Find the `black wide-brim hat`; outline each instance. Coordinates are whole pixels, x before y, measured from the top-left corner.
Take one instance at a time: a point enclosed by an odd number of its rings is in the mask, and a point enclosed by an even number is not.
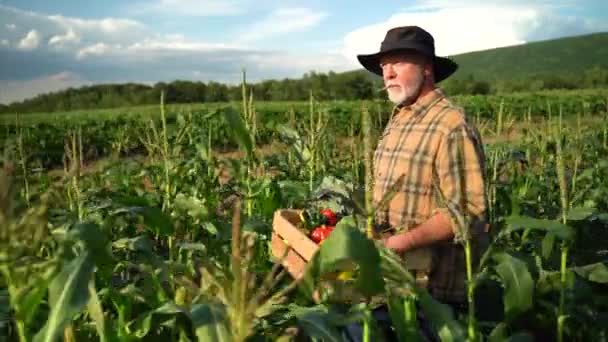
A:
[[[412,51],[420,53],[433,59],[435,79],[436,83],[440,82],[453,74],[458,68],[458,64],[448,58],[435,55],[434,37],[428,32],[417,26],[406,26],[402,27],[397,27],[389,30],[381,44],[380,51],[374,54],[360,55],[356,56],[365,69],[382,77],[382,69],[380,65],[380,60],[382,56],[399,51],[405,52]]]

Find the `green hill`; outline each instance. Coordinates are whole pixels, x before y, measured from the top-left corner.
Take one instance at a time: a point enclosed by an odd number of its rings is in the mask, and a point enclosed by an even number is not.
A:
[[[476,79],[492,81],[522,78],[533,78],[539,75],[543,76],[557,74],[561,76],[567,76],[580,74],[597,66],[608,70],[608,33],[596,33],[587,35],[563,38],[537,42],[532,42],[520,45],[468,53],[453,56],[454,61],[460,64],[460,69],[453,77],[457,79],[464,79],[471,75]]]

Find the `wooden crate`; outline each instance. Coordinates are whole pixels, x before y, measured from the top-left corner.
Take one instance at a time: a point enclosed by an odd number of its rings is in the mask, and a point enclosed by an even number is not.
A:
[[[318,250],[319,246],[297,228],[296,226],[301,222],[300,217],[301,210],[291,209],[282,209],[276,211],[273,218],[273,230],[271,244],[272,255],[279,260],[285,255],[285,251],[289,248],[286,257],[282,260],[282,264],[292,276],[295,279],[299,279],[303,274],[306,264]]]
[[[294,279],[298,279],[302,276],[307,263],[319,249],[318,245],[296,227],[301,221],[300,214],[303,210],[289,209],[282,209],[276,211],[273,218],[273,230],[271,244],[272,256],[278,260],[284,256],[285,251],[289,248],[287,255],[282,259],[282,264],[292,276]],[[416,250],[406,252],[402,256],[404,259],[404,266],[413,273],[419,286],[426,287],[428,280],[428,273],[424,270],[429,267],[431,260],[431,248],[421,248]]]

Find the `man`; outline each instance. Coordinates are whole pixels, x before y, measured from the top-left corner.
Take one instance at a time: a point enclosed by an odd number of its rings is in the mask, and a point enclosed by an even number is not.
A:
[[[437,84],[457,71],[457,64],[447,58],[435,56],[434,38],[419,26],[396,27],[388,31],[378,53],[357,56],[361,64],[368,70],[383,77],[388,97],[396,106],[379,142],[374,157],[374,201],[378,203],[400,177],[404,177],[394,196],[384,210],[376,211],[376,224],[388,226],[394,233],[382,240],[385,246],[403,255],[407,266],[421,279],[428,279],[426,287],[433,297],[459,311],[466,307],[466,265],[462,241],[469,237],[474,248],[473,261],[475,265],[487,240],[485,228],[486,199],[484,176],[484,152],[478,132],[468,123],[463,109],[452,104]]]

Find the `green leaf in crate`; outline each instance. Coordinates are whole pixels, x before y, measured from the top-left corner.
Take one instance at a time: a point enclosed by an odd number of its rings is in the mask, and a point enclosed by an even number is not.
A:
[[[504,298],[505,314],[507,318],[512,318],[532,308],[534,287],[534,282],[525,262],[507,253],[502,252],[493,255],[493,258],[497,263],[495,270],[501,280],[504,287]]]
[[[303,278],[302,285],[305,292],[311,295],[321,279],[327,275],[336,273],[342,271],[353,271],[353,266],[358,269],[358,275],[354,280],[354,286],[362,295],[371,296],[384,291],[384,283],[380,266],[380,256],[373,242],[365,237],[357,228],[346,225],[339,225],[332,232],[326,240],[325,239],[319,250],[308,264]]]

